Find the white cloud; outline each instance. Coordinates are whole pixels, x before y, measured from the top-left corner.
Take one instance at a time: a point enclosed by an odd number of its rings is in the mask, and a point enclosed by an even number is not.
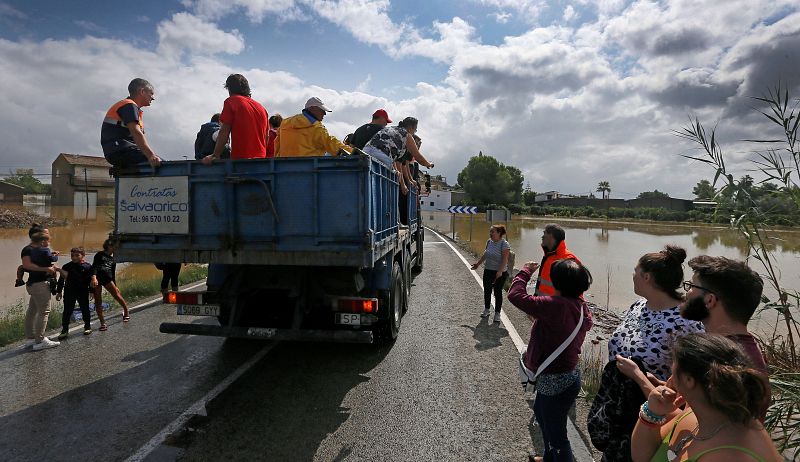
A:
[[[182,0],[182,4],[186,7],[191,9],[201,16],[208,19],[218,19],[238,12],[243,9],[250,22],[261,23],[265,17],[270,14],[278,14],[284,19],[297,19],[302,17],[294,0],[230,0],[226,1],[212,0]]]
[[[25,159],[45,172],[58,152],[69,151],[99,154],[98,125],[107,106],[123,96],[128,80],[140,75],[156,85],[156,103],[145,112],[148,137],[157,152],[172,160],[189,154],[198,126],[219,109],[226,94],[222,86],[225,76],[235,71],[248,76],[255,95],[271,113],[296,114],[308,96],[318,96],[335,110],[324,121],[333,134],[341,138],[366,121],[374,110],[383,106],[396,121],[411,114],[419,118],[424,153],[437,164],[436,171],[452,179],[478,150],[520,168],[535,189],[587,193],[601,180],[611,181],[616,191],[664,190],[677,197],[688,197],[693,184],[710,173],[678,156],[690,148],[670,133],[684,125],[690,112],[711,125],[720,119],[720,140],[738,140],[766,127],[746,98],[781,78],[794,84],[793,94],[799,95],[800,13],[777,20],[786,3],[760,0],[745,3],[718,1],[708,13],[689,0],[666,4],[637,1],[626,7],[618,2],[592,2],[609,15],[576,28],[561,26],[535,27],[492,46],[480,42],[479,25],[457,17],[432,23],[429,29],[392,16],[388,1],[305,1],[291,5],[336,24],[362,42],[378,46],[393,59],[421,56],[447,65],[447,77],[440,81],[420,82],[397,98],[395,88],[371,89],[373,81],[385,82],[379,66],[370,67],[368,76],[351,92],[325,86],[319,81],[306,82],[287,72],[235,68],[214,55],[241,52],[244,39],[240,33],[222,31],[194,1],[196,15],[181,13],[159,24],[159,47],[153,52],[120,41],[95,38],[14,42],[0,39],[0,78],[16,84],[0,88],[0,102],[10,115],[0,126],[0,138],[26,137],[31,143],[0,146],[0,159]],[[732,167],[740,169],[748,148],[731,145]],[[69,121],[62,118],[62,107],[73,107]],[[487,2],[514,12],[509,2]],[[280,61],[270,61],[270,70],[285,68]],[[258,3],[249,3],[254,19],[258,17]],[[60,88],[45,98],[41,89]],[[575,1],[576,11],[583,11],[586,2]],[[242,1],[231,11],[248,11]],[[46,138],[37,133],[43,125],[48,127]]]
[[[370,84],[372,79],[372,75],[367,73],[367,77],[361,82],[356,86],[355,90],[359,92],[365,92],[369,91]]]
[[[389,16],[388,11],[390,7],[390,0],[340,0],[336,1],[322,0],[312,0],[311,5],[315,13],[346,30],[358,40],[364,43],[377,45],[382,47],[386,50],[394,51],[397,44],[401,39],[414,31],[413,27],[406,23],[395,24]]]
[[[168,56],[178,56],[185,51],[200,55],[212,55],[218,53],[238,54],[244,49],[244,37],[236,30],[227,33],[218,28],[216,24],[204,20],[188,13],[175,13],[170,20],[165,20],[158,24],[157,30],[159,38],[158,52]]]
[[[497,12],[492,14],[492,17],[494,17],[496,22],[500,24],[506,24],[512,16],[511,13],[505,12]]]
[[[23,19],[28,18],[26,14],[18,10],[5,2],[0,2],[0,17],[4,16],[10,18]]]
[[[575,18],[576,14],[575,10],[572,5],[568,5],[565,8],[563,12],[563,16],[562,16],[564,21],[568,22]]]

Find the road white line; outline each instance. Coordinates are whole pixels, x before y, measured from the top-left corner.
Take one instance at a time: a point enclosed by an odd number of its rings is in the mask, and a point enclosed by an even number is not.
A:
[[[205,406],[238,379],[280,342],[273,342],[263,348],[247,361],[241,365],[232,373],[205,395],[193,404],[178,417],[164,428],[150,440],[126,460],[126,462],[139,462],[144,460],[151,453],[162,444],[167,437],[181,429],[189,420],[192,416],[200,414],[205,415]]]
[[[567,419],[567,424],[568,436],[570,440],[575,460],[584,461],[592,461],[591,451],[586,446],[581,435],[576,428],[574,423],[571,419]],[[521,352],[526,346],[508,317],[506,316],[505,311],[501,311],[501,320],[509,335],[518,351]],[[449,246],[465,265],[475,279],[479,286],[483,289],[483,283],[482,278],[475,271],[471,269],[471,265],[459,251],[446,239],[429,227],[425,227]],[[494,302],[491,307],[494,308]]]
[[[132,307],[129,307],[129,312],[133,312],[134,310],[139,311],[144,308],[155,305],[162,301],[162,298],[158,297],[141,303]],[[196,288],[206,284],[205,279],[203,281],[187,287],[182,288],[181,290],[188,290]],[[83,327],[82,323],[77,323],[79,324],[72,328],[67,331],[71,333],[79,331],[83,331]],[[122,315],[121,311],[120,313],[114,314],[110,316],[105,316],[106,320],[113,319]],[[94,319],[96,320],[91,322],[91,325],[99,325],[99,319]],[[75,310],[79,311],[78,306]]]

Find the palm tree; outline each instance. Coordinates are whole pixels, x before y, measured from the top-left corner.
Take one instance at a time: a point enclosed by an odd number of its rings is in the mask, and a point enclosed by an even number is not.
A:
[[[601,181],[600,183],[599,181],[596,191],[602,193],[602,197],[603,199],[610,198],[610,192],[611,190],[610,185],[608,181]]]

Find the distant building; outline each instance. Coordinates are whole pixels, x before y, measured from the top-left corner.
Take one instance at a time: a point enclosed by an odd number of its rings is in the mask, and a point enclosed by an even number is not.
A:
[[[54,161],[52,165],[52,205],[81,205],[88,204],[90,208],[96,205],[109,205],[114,203],[114,180],[109,174],[110,165],[104,157],[100,157],[61,153]]]
[[[452,204],[452,192],[448,190],[433,189],[432,187],[429,196],[420,198],[420,208],[424,211],[446,211]]]
[[[449,190],[453,188],[447,184],[446,178],[441,175],[430,175],[431,189]]]
[[[20,186],[0,181],[0,205],[23,205],[24,188]]]
[[[562,196],[558,191],[548,191],[548,192],[536,194],[534,198],[534,203],[550,201],[557,199]]]

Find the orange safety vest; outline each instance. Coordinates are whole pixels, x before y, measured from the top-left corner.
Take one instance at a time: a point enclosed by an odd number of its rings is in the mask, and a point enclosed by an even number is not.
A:
[[[132,99],[126,98],[115,103],[107,112],[103,121],[102,122],[125,127],[118,113],[118,109],[128,104],[134,104],[137,108],[139,117],[138,118],[138,124],[142,132],[144,132],[143,123],[143,112]]]
[[[580,260],[566,248],[565,241],[561,241],[554,251],[546,252],[542,260],[539,270],[535,291],[536,296],[555,296],[555,289],[551,281],[550,272],[553,262],[563,259],[574,259],[580,263]]]

